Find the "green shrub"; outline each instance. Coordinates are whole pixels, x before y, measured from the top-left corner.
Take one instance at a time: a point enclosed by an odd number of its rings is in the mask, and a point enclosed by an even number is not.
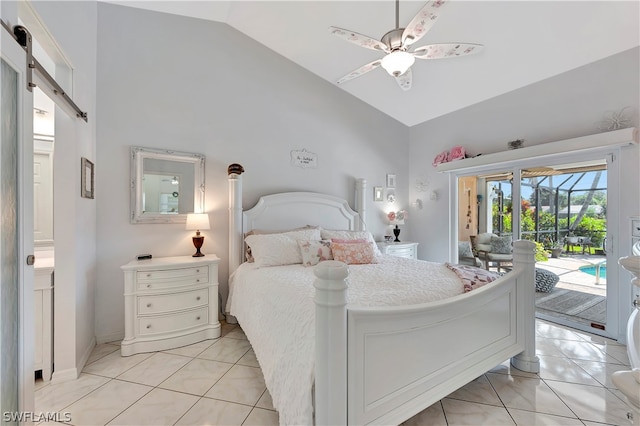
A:
[[[533,242],[536,244],[535,257],[535,261],[538,262],[543,262],[548,261],[547,251],[545,249],[543,244],[538,242]]]

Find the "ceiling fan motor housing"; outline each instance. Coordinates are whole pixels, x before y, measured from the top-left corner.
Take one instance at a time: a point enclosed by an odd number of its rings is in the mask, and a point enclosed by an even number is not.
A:
[[[403,46],[402,37],[403,31],[404,33],[404,28],[398,28],[392,30],[388,32],[381,38],[381,42],[385,44],[391,51],[396,50],[406,50],[406,47]]]

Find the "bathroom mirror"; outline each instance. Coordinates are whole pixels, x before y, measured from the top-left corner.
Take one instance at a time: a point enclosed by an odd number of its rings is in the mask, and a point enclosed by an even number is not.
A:
[[[199,213],[204,211],[204,192],[205,188],[204,173],[205,156],[201,154],[147,148],[132,146],[131,151],[131,208],[130,217],[131,223],[185,223],[187,214],[195,212]]]

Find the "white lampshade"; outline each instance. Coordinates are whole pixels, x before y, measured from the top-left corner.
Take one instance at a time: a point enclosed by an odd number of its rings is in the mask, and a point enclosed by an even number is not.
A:
[[[415,57],[411,54],[407,52],[401,50],[397,50],[392,52],[387,55],[382,59],[381,65],[391,76],[397,77],[403,74],[412,66],[415,61]]]
[[[185,230],[210,230],[209,215],[205,213],[191,213],[187,215],[186,225]]]

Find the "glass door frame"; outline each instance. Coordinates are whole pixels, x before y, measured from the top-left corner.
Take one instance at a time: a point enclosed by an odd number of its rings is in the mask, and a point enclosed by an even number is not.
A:
[[[450,261],[457,261],[457,247],[458,235],[457,224],[459,212],[458,207],[458,178],[462,177],[496,173],[508,172],[513,174],[512,200],[520,200],[521,192],[522,170],[533,167],[548,166],[607,159],[607,207],[606,214],[608,230],[620,230],[620,178],[619,161],[614,160],[619,157],[620,147],[607,147],[600,149],[590,149],[578,152],[562,153],[509,161],[495,164],[452,170],[449,177],[450,203]],[[607,270],[607,290],[606,330],[602,330],[564,320],[554,320],[554,322],[594,334],[614,339],[624,339],[624,330],[620,330],[620,324],[625,324],[629,311],[623,308],[628,304],[628,297],[624,297],[624,291],[619,291],[622,285],[619,281],[619,267],[612,267]],[[606,237],[606,260],[609,265],[616,265],[619,257],[617,242],[609,231]],[[513,240],[521,238],[521,202],[512,202],[512,222]]]

